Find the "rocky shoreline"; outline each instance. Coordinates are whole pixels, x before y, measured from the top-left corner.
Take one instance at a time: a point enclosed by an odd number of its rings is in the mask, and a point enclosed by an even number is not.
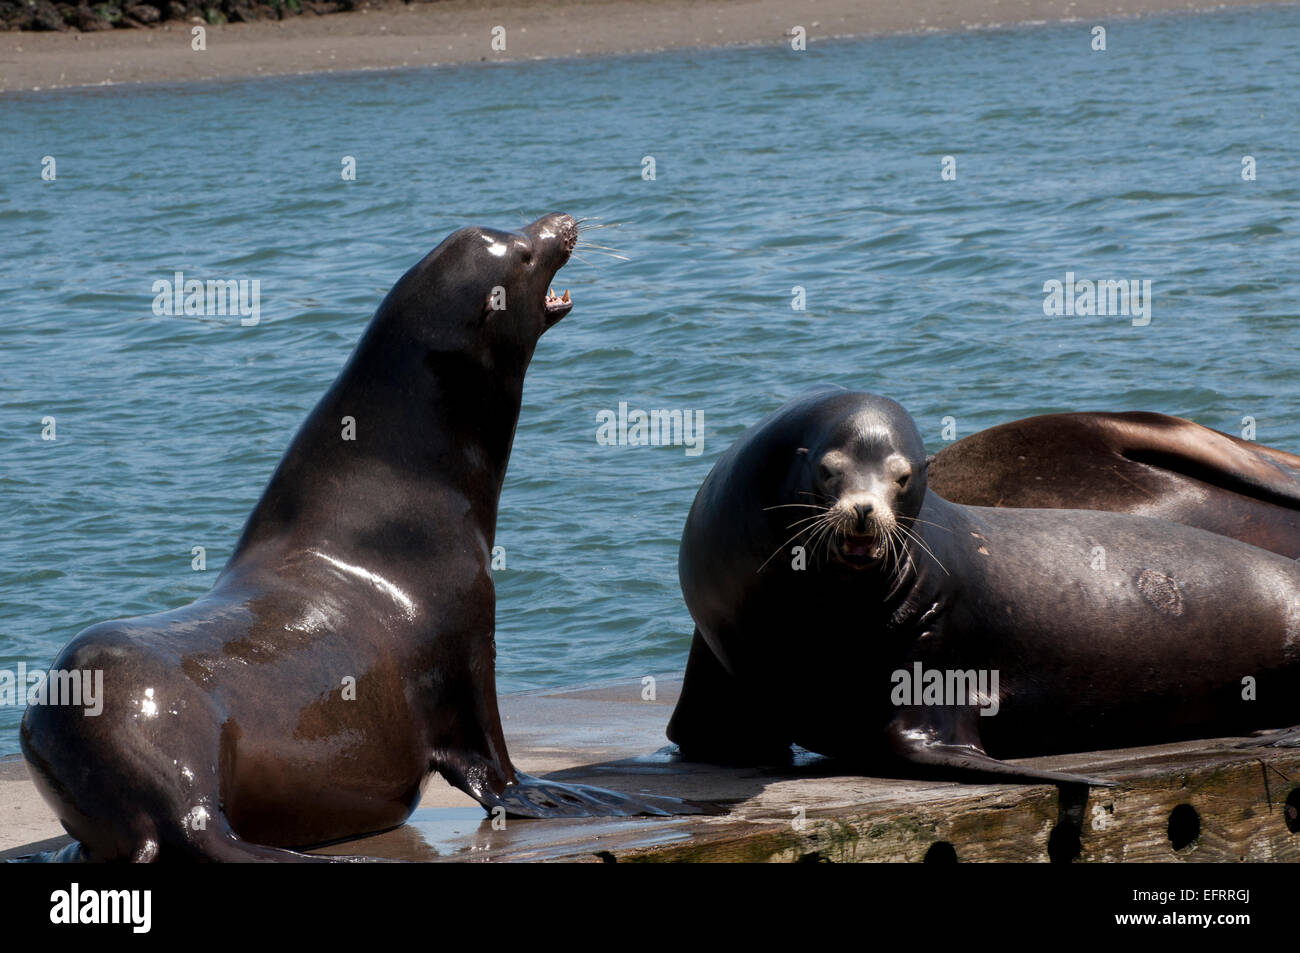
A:
[[[152,27],[166,21],[199,22],[213,25],[286,19],[305,14],[322,15],[384,5],[370,0],[105,0],[101,2],[57,0],[0,0],[0,30],[55,31],[75,31],[88,32]]]

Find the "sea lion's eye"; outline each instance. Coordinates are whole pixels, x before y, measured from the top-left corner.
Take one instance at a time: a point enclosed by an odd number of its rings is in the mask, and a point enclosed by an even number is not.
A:
[[[900,489],[905,489],[908,484],[910,477],[910,473],[906,473],[900,476],[896,482]]]
[[[818,469],[818,477],[824,482],[828,482],[835,476],[833,471],[826,463],[820,463]]]

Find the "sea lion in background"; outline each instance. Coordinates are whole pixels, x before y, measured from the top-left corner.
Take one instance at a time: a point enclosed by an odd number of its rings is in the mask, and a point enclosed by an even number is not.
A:
[[[1049,414],[1015,421],[981,431],[945,447],[932,459],[928,471],[929,487],[946,499],[964,505],[1107,510],[1162,518],[1212,531],[1293,558],[1300,558],[1300,457],[1198,425],[1191,421],[1154,412]]]
[[[924,445],[911,417],[893,400],[835,388],[796,398],[741,436],[719,459],[698,492],[683,532],[679,563],[682,591],[696,626],[682,693],[667,732],[688,759],[750,761],[785,757],[791,743],[879,770],[893,759],[1011,779],[1102,783],[1081,776],[1008,764],[1001,759],[1236,734],[1300,722],[1300,567],[1279,555],[1200,529],[1142,516],[1083,510],[1001,509],[955,505],[927,488]],[[1242,678],[1255,678],[1258,701],[1243,700]],[[1272,736],[1273,743],[1296,743],[1293,731]]]
[[[30,706],[22,721],[21,744],[35,782],[86,859],[331,860],[283,849],[319,845],[395,827],[406,820],[434,770],[487,808],[525,817],[693,813],[697,808],[671,798],[632,797],[596,788],[543,781],[515,771],[507,755],[494,686],[495,590],[489,566],[500,493],[520,409],[525,370],[541,335],[569,312],[572,302],[546,291],[578,240],[574,219],[553,213],[516,232],[466,228],[452,234],[401,278],[385,298],[345,367],[294,437],[211,592],[189,605],[158,614],[97,624],[81,632],[54,661],[55,671],[103,671],[103,711],[97,718],[69,706]],[[355,420],[355,439],[343,440],[344,417]]]

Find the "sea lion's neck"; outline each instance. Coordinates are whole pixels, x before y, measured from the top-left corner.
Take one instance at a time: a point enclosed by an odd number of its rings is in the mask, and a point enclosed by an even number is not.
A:
[[[908,529],[907,562],[895,581],[882,607],[888,618],[887,628],[897,631],[919,633],[929,625],[950,599],[953,585],[946,568],[951,561],[946,554],[953,524],[961,521],[961,514],[952,512],[957,507],[928,492],[923,506]]]
[[[413,347],[394,347],[373,333],[373,327],[294,437],[248,521],[230,561],[234,565],[247,550],[290,541],[296,551],[318,545],[338,555],[384,546],[386,538],[421,539],[420,546],[403,545],[405,551],[435,554],[467,535],[477,537],[472,544],[490,551],[493,542],[498,504],[522,400],[523,368],[487,368],[466,354]]]

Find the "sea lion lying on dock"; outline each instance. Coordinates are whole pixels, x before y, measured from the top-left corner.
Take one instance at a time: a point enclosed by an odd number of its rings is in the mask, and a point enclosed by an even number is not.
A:
[[[1024,780],[1103,783],[1094,778],[1009,764],[1003,759],[1245,733],[1300,722],[1300,566],[1282,556],[1208,531],[1150,517],[1086,510],[988,508],[955,504],[928,488],[924,446],[912,418],[893,400],[834,387],[796,398],[745,433],[722,455],[698,491],[683,533],[678,565],[683,595],[696,624],[683,690],[667,732],[687,758],[728,761],[779,760],[793,743],[879,771],[898,759],[938,768]],[[1297,743],[1300,732],[1271,735],[1270,743]]]

